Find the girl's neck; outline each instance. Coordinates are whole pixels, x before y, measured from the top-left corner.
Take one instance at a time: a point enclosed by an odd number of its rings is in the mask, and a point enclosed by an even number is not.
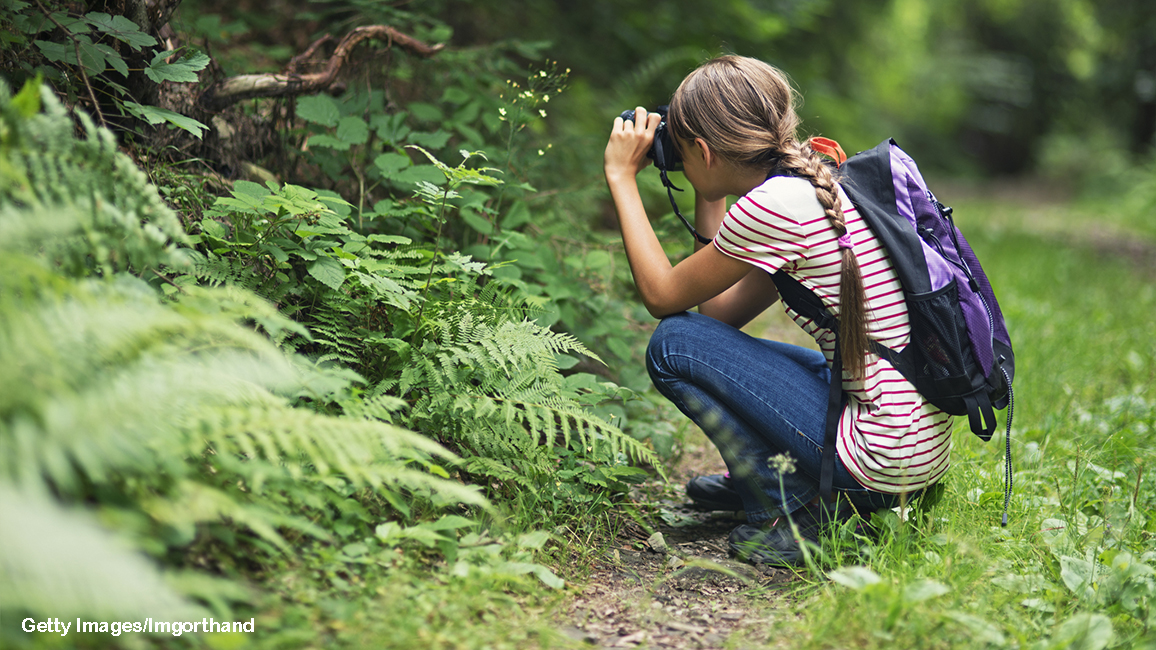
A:
[[[728,184],[728,195],[743,196],[760,186],[766,179],[767,175],[767,171],[759,168],[749,167],[731,166]]]

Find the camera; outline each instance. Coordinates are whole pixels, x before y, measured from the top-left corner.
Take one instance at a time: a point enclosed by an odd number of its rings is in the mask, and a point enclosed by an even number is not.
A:
[[[661,172],[682,170],[682,161],[674,145],[666,119],[668,110],[668,105],[657,106],[653,112],[658,113],[662,118],[656,130],[653,144],[647,155]],[[621,113],[622,120],[634,121],[635,116],[635,109],[629,109]]]
[[[667,171],[683,171],[682,161],[675,148],[667,121],[668,105],[657,106],[654,112],[659,114],[662,118],[656,130],[652,146],[647,155],[654,163],[659,172],[662,183],[667,189],[671,205],[675,213],[695,239],[705,245],[710,243],[711,239],[702,236],[685,217],[679,209],[673,195],[673,191],[683,191],[671,182],[667,175]],[[634,121],[635,115],[635,110],[631,109],[622,112],[620,116],[624,120]]]

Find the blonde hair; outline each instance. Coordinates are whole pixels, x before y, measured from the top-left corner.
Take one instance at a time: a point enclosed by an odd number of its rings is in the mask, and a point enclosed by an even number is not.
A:
[[[708,61],[689,74],[678,87],[670,103],[667,120],[677,147],[680,139],[702,138],[717,156],[733,164],[807,179],[815,189],[816,196],[837,236],[845,235],[847,230],[835,175],[810,146],[798,140],[796,134],[800,121],[795,110],[797,94],[784,73],[772,66],[756,59],[730,55]],[[852,249],[843,249],[840,282],[839,338],[842,363],[854,378],[862,375],[868,346],[865,297],[859,265]]]

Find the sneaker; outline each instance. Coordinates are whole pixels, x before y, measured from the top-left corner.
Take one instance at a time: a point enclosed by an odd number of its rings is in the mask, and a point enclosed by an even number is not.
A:
[[[734,511],[744,510],[744,506],[738,492],[734,489],[730,473],[725,474],[701,476],[691,479],[686,486],[686,493],[695,507],[705,510]]]
[[[764,564],[776,566],[798,566],[803,564],[803,551],[793,532],[787,517],[780,517],[769,525],[741,525],[732,530],[728,538],[728,547],[732,556],[756,564]],[[799,509],[791,515],[802,539],[818,545],[823,527],[832,520],[823,508],[810,506]]]

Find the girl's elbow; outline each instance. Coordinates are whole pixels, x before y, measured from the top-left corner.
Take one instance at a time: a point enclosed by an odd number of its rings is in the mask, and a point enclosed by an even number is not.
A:
[[[647,311],[654,319],[661,319],[671,315],[680,311],[675,309],[663,308],[656,306],[647,305]]]
[[[656,319],[660,319],[682,311],[685,311],[686,307],[681,307],[668,300],[664,300],[658,297],[648,296],[644,294],[642,301],[649,314]]]

